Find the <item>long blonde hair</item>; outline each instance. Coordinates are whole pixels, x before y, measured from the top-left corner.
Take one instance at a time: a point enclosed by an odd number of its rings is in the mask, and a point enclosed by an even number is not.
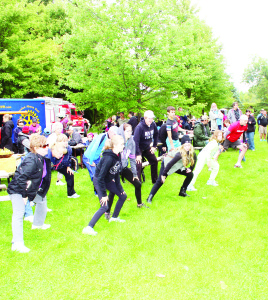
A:
[[[223,142],[224,140],[224,135],[222,131],[220,130],[215,130],[213,134],[210,138],[209,141],[215,140],[219,143]],[[222,136],[222,139],[220,140],[218,140],[218,136],[220,132]]]
[[[178,149],[181,154],[182,158],[183,166],[186,167],[187,167],[190,163],[192,167],[193,166],[195,162],[194,159],[194,149],[192,145],[193,144],[190,144],[190,148],[189,153],[185,152],[187,151],[185,150],[183,145],[181,145]]]

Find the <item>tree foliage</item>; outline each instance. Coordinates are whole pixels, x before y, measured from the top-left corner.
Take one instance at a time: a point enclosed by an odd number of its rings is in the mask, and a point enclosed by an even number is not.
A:
[[[243,81],[248,84],[249,84],[250,88],[248,93],[242,95],[244,102],[252,106],[257,110],[263,109],[268,109],[268,60],[256,56],[245,70],[243,76]]]
[[[104,118],[120,110],[132,110],[140,112],[150,108],[157,114],[162,114],[168,105],[181,106],[193,114],[199,113],[213,102],[224,107],[233,101],[232,86],[225,72],[225,63],[221,53],[221,48],[212,36],[211,29],[196,16],[196,8],[192,6],[189,0],[114,0],[114,2],[90,0],[46,0],[2,0],[0,4],[0,31],[0,97],[24,97],[28,95],[43,96],[54,96],[60,93],[83,109],[88,109]]]
[[[189,1],[159,1],[153,0],[141,1],[133,0],[117,1],[110,5],[105,2],[85,1],[76,0],[76,7],[68,6],[73,14],[73,31],[71,36],[66,37],[63,48],[63,75],[61,83],[77,91],[66,90],[68,98],[84,107],[94,108],[112,113],[125,109],[139,111],[150,109],[161,113],[168,105],[189,107],[192,112],[199,111],[208,103],[219,100],[231,99],[232,95],[229,80],[224,71],[224,64],[216,42],[212,37],[211,30],[195,16],[194,10]]]

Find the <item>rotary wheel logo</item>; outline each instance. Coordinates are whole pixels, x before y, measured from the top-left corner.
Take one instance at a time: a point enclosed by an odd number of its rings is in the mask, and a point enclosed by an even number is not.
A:
[[[39,123],[39,118],[37,114],[34,111],[28,110],[28,114],[22,114],[20,117],[21,120],[22,118],[25,124],[25,126],[30,126],[32,123],[32,118],[35,117],[37,118],[37,122],[39,125],[40,121]]]

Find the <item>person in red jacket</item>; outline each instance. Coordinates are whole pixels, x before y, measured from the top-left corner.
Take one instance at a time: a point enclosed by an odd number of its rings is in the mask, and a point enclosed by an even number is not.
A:
[[[240,120],[231,124],[224,134],[225,140],[223,144],[224,149],[226,150],[230,147],[232,148],[241,150],[241,151],[238,157],[238,160],[234,167],[237,168],[242,168],[241,163],[242,160],[247,150],[247,145],[241,141],[240,142],[240,138],[243,134],[243,133],[247,131],[248,127],[247,123],[249,118],[245,115],[241,115]]]

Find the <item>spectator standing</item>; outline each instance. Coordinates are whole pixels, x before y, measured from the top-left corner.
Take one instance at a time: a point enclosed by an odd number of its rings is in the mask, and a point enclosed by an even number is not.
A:
[[[134,133],[135,129],[138,124],[138,120],[137,117],[134,116],[134,112],[129,112],[128,117],[130,118],[128,122],[128,125],[129,123],[132,127],[132,136]]]
[[[242,111],[239,109],[238,102],[234,102],[232,106],[233,106],[233,108],[229,110],[228,115],[228,119],[230,120],[231,124],[240,120],[240,116],[242,115]]]
[[[208,142],[209,138],[210,138],[211,134],[208,124],[208,119],[207,115],[203,115],[200,119],[200,122],[197,122],[194,128],[194,132],[193,145],[195,147],[205,147]]]
[[[262,110],[262,112],[260,116],[259,116],[257,120],[259,127],[260,141],[264,141],[266,140],[267,130],[267,126],[268,122],[267,117],[267,112],[264,110]]]
[[[14,129],[14,124],[12,120],[10,119],[13,117],[8,114],[5,114],[3,117],[3,124],[4,124],[1,130],[1,148],[3,149],[5,148],[10,150],[11,151],[13,150],[12,133],[13,127]]]
[[[37,122],[37,118],[35,117],[32,118],[32,123],[29,127],[29,130],[30,134],[35,133],[39,133],[37,132],[40,126]]]
[[[137,126],[135,130],[134,136],[134,140],[136,145],[136,152],[137,172],[139,180],[141,181],[142,163],[142,157],[144,156],[148,161],[151,166],[151,175],[152,183],[154,184],[158,177],[158,162],[156,157],[154,153],[155,153],[157,146],[158,135],[158,131],[156,125],[153,121],[155,117],[153,111],[149,110],[144,113],[144,119]],[[153,147],[150,146],[153,141]]]
[[[254,137],[255,133],[255,127],[256,121],[253,115],[252,115],[250,110],[246,110],[246,114],[248,117],[248,130],[246,132],[247,139],[248,141],[249,149],[253,151],[255,151]]]
[[[124,117],[124,112],[120,112],[120,117],[117,121],[118,123],[118,127],[119,127],[123,124],[128,122],[129,120]]]
[[[182,129],[180,128],[176,118],[175,117],[175,109],[173,106],[169,106],[168,108],[167,106],[167,112],[168,118],[166,124],[167,138],[166,143],[168,150],[168,152],[180,146],[180,144],[178,132],[179,130],[181,131]]]
[[[19,153],[22,154],[19,152],[18,145],[18,136],[21,131],[22,133],[22,129],[24,125],[24,121],[22,119],[18,119],[17,122],[17,126],[14,130],[14,147],[15,153]]]
[[[223,115],[223,124],[224,122],[227,118],[226,114],[225,116],[225,112],[222,108],[222,110],[220,110]]]
[[[211,106],[210,112],[209,113],[209,117],[211,121],[211,130],[213,131],[218,130],[222,130],[223,124],[223,116],[221,112],[217,107],[216,103],[212,103]]]
[[[17,143],[18,147],[18,150],[19,154],[27,153],[30,152],[30,148],[29,131],[29,126],[23,126],[22,130],[18,135]]]

